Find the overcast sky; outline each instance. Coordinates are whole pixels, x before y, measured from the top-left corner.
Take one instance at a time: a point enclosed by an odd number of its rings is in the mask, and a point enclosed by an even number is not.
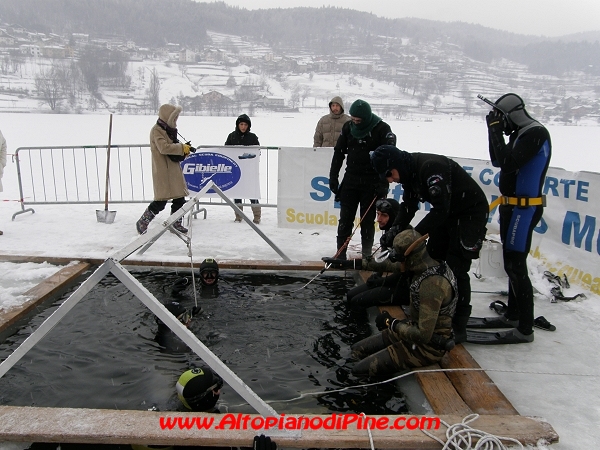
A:
[[[505,0],[501,1],[463,0],[346,0],[342,2],[331,2],[323,0],[224,0],[226,4],[249,9],[288,7],[309,7],[334,6],[370,12],[376,15],[390,18],[413,17],[434,20],[467,22],[523,34],[551,36],[560,36],[585,31],[600,30],[600,0]]]

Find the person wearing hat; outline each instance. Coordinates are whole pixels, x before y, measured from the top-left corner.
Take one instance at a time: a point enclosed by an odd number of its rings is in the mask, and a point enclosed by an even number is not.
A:
[[[180,209],[185,203],[185,198],[189,194],[180,163],[183,159],[196,149],[188,143],[179,143],[178,138],[177,121],[183,107],[163,103],[159,110],[157,123],[152,128],[150,134],[150,144],[152,159],[152,173],[154,198],[135,225],[139,234],[145,234],[149,224],[154,218],[159,213],[165,208],[168,200],[172,200],[171,215]],[[172,228],[181,233],[186,234],[189,230],[182,225],[182,218],[172,224]]]
[[[205,258],[200,265],[199,270],[200,280],[203,286],[214,286],[217,284],[219,277],[219,267],[217,262],[212,258]]]
[[[376,199],[387,197],[389,185],[386,180],[379,179],[376,172],[370,164],[369,153],[384,144],[395,144],[396,138],[392,132],[390,126],[373,113],[369,104],[363,100],[358,99],[352,104],[349,111],[351,119],[343,125],[341,133],[334,148],[329,177],[329,188],[335,196],[335,200],[340,202],[340,214],[337,233],[337,257],[346,259],[347,240],[351,235],[357,210],[360,204],[360,217],[364,219],[361,224],[361,234],[362,254],[366,256],[372,253],[375,231],[374,224],[376,215],[374,205]],[[340,169],[346,159],[346,167],[342,182],[339,182]]]
[[[399,213],[389,231],[381,239],[381,245],[390,249],[395,235],[408,227],[419,207],[420,202],[429,202],[432,208],[414,228],[422,235],[429,234],[427,249],[432,258],[446,261],[457,279],[459,297],[453,324],[456,342],[460,343],[466,341],[466,325],[471,312],[471,287],[469,273],[472,261],[478,258],[485,235],[489,211],[489,205],[484,192],[474,179],[456,162],[442,155],[419,153],[410,153],[400,150],[394,146],[385,145],[376,149],[371,156],[372,166],[382,179],[402,184],[403,195]]]
[[[248,115],[242,113],[236,120],[236,129],[229,134],[224,145],[227,146],[256,146],[260,145],[258,138],[254,133],[250,132],[251,126],[251,121]],[[254,223],[259,224],[261,220],[261,206],[252,206],[253,218]],[[243,210],[242,201],[241,199],[233,199],[239,208]],[[241,222],[242,216],[236,213],[235,216],[235,222]],[[252,205],[258,205],[258,199],[251,199],[250,201]]]
[[[403,271],[410,273],[410,314],[408,318],[400,320],[392,317],[388,311],[381,312],[376,318],[376,326],[382,332],[362,340],[352,346],[352,356],[359,361],[351,368],[354,375],[385,376],[402,370],[430,365],[439,361],[454,344],[452,337],[452,319],[457,301],[457,287],[455,278],[451,270],[445,262],[435,260],[429,255],[424,241],[426,237],[411,228],[403,231],[393,239],[393,254],[388,257],[401,265]]]
[[[479,338],[478,342],[468,339],[469,342],[486,344],[527,343],[533,341],[534,307],[533,290],[527,266],[527,257],[530,251],[533,231],[543,214],[545,200],[541,193],[551,158],[551,139],[548,130],[541,124],[530,116],[521,97],[513,93],[509,93],[502,96],[495,102],[492,110],[486,117],[488,129],[489,154],[493,167],[500,167],[499,184],[500,196],[497,201],[500,219],[500,233],[503,246],[504,267],[509,279],[508,309],[502,317],[485,318],[486,328],[512,328],[507,331],[499,333],[491,333],[484,339]],[[508,135],[508,143],[504,142]]]
[[[197,412],[212,412],[219,411],[215,407],[220,395],[220,390],[223,386],[223,382],[222,378],[207,366],[202,366],[185,371],[179,378],[176,384],[176,389],[178,398],[186,409]]]
[[[343,126],[351,117],[344,113],[344,108],[342,98],[338,96],[334,96],[329,103],[329,113],[321,117],[316,126],[316,127],[313,139],[313,147],[334,147],[341,132]]]
[[[388,272],[390,268],[388,261],[378,262],[369,257],[362,257],[362,270],[369,270],[374,272],[365,283],[351,289],[347,294],[347,301],[352,309],[361,309],[379,305],[402,304],[408,304],[408,294],[405,274],[401,272],[398,264],[388,276],[383,276],[383,272]],[[396,199],[386,198],[376,201],[377,223],[385,235],[391,227],[399,211],[400,206]]]

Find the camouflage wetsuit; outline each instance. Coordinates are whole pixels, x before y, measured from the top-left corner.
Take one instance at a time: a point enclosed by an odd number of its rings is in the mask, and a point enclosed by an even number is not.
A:
[[[431,342],[433,332],[447,339],[451,336],[452,320],[457,300],[457,292],[456,279],[446,263],[443,262],[436,266],[432,266],[421,272],[413,274],[410,290],[410,321],[395,321],[393,331],[387,328],[381,333],[363,340],[352,346],[353,356],[362,360],[353,367],[353,373],[372,376],[388,374],[408,368],[421,367],[435,363],[443,357],[445,350]]]

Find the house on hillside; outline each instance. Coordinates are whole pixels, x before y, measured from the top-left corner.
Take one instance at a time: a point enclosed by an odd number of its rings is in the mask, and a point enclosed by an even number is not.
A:
[[[79,33],[72,33],[72,37],[76,45],[84,45],[88,43],[89,41],[89,34]]]
[[[49,45],[51,46],[43,46],[40,48],[41,56],[48,58],[65,58],[67,54],[65,48],[62,46],[55,46]]]
[[[261,105],[266,109],[277,111],[286,110],[285,102],[285,98],[263,96],[257,103],[257,105]]]
[[[0,30],[0,46],[5,47],[11,47],[15,45],[16,39],[5,31],[4,30]]]
[[[196,61],[196,53],[191,50],[185,48],[179,51],[179,62],[192,63]]]
[[[19,46],[20,51],[22,55],[38,57],[41,55],[41,51],[39,45],[33,44],[24,44]]]

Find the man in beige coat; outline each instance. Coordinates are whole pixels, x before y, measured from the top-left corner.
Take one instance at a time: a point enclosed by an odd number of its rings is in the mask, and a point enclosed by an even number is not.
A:
[[[150,142],[152,158],[152,168],[154,199],[147,208],[142,216],[136,223],[136,227],[139,234],[144,234],[149,224],[157,214],[165,208],[168,200],[172,200],[171,215],[181,208],[185,202],[185,198],[189,193],[183,175],[180,163],[191,151],[195,153],[195,149],[186,143],[179,143],[177,136],[177,120],[182,110],[181,106],[176,106],[164,103],[159,110],[159,118],[150,133]],[[182,225],[182,217],[171,226],[176,230],[185,234],[189,230]]]
[[[350,118],[344,111],[343,100],[338,96],[334,96],[329,103],[330,113],[324,116],[318,121],[313,139],[313,147],[334,147],[341,132],[342,127]]]

